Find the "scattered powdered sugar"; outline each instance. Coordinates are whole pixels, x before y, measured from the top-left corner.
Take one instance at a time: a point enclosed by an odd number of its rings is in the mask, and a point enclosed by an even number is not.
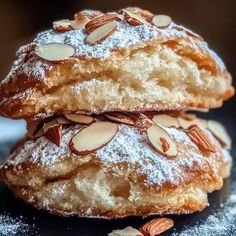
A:
[[[190,139],[183,131],[173,128],[165,128],[168,133],[174,138],[177,144],[183,144],[183,143],[189,147],[189,152],[179,145],[178,152],[178,156],[174,158],[168,158],[162,155],[158,154],[155,150],[151,148],[147,141],[148,140],[146,132],[131,126],[123,125],[119,125],[119,130],[115,137],[106,145],[102,148],[96,151],[97,157],[101,160],[103,164],[114,163],[114,170],[119,167],[116,164],[125,162],[134,169],[132,165],[137,166],[139,172],[147,176],[146,183],[149,184],[161,184],[164,182],[168,182],[176,184],[181,181],[183,173],[182,168],[191,168],[193,165],[196,166],[202,167],[207,164],[211,164],[214,171],[214,162],[208,163],[208,158],[207,158],[196,152],[195,144]],[[53,144],[46,138],[42,137],[32,141],[28,141],[20,148],[11,154],[6,164],[11,164],[19,168],[19,165],[25,161],[29,161],[33,163],[40,163],[45,166],[50,166],[62,158],[69,158],[73,155],[69,147],[70,140],[81,127],[80,125],[63,128],[62,143],[60,147]]]
[[[12,218],[11,216],[7,215],[0,215],[0,234],[1,236],[5,236],[22,235],[27,235],[30,229],[29,225],[28,225],[21,220],[23,219],[15,218],[16,217]]]
[[[133,27],[124,21],[118,23],[117,28],[114,34],[109,37],[99,44],[92,45],[85,43],[85,41],[87,34],[83,28],[77,30],[73,30],[69,31],[63,33],[52,30],[45,31],[41,33],[39,33],[34,41],[38,45],[44,45],[50,43],[59,43],[68,44],[72,46],[76,49],[76,55],[80,56],[84,56],[88,58],[94,58],[105,59],[109,57],[111,50],[122,48],[126,48],[133,45],[140,43],[143,41],[148,41],[156,39],[158,35],[156,27],[149,24],[144,24],[139,26]]]
[[[188,235],[197,236],[231,236],[235,235],[236,229],[236,183],[234,182],[231,189],[231,193],[229,197],[228,202],[221,207],[217,212],[209,216],[204,220],[198,222],[194,222],[192,225],[184,227],[184,229],[179,233],[174,233],[173,236],[190,236]]]

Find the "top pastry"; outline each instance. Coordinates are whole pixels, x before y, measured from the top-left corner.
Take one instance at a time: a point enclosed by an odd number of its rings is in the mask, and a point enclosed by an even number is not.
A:
[[[170,17],[165,15],[154,15],[148,11],[137,8],[126,8],[115,12],[103,13],[99,11],[86,10],[75,14],[74,20],[64,20],[53,22],[52,29],[39,33],[31,43],[20,48],[17,53],[17,57],[10,72],[0,85],[0,115],[16,118],[43,118],[54,114],[69,113],[99,113],[111,111],[142,111],[153,110],[157,111],[182,110],[205,110],[221,106],[223,101],[229,98],[235,93],[231,83],[231,77],[220,58],[210,49],[202,37],[183,27],[174,23]]]

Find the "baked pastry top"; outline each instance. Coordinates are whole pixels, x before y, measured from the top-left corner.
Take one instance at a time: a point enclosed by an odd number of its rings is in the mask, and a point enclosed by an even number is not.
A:
[[[151,13],[137,8],[128,8],[118,12],[103,13],[95,11],[85,11],[77,13],[73,21],[66,20],[53,23],[53,29],[38,34],[32,43],[22,47],[18,50],[16,59],[9,74],[0,85],[0,114],[13,118],[40,118],[54,114],[79,112],[90,113],[98,113],[110,111],[169,110],[207,109],[221,106],[222,102],[232,96],[234,92],[231,82],[231,77],[220,58],[208,46],[201,36],[196,34],[182,26],[175,23],[167,16],[159,15],[155,16]]]
[[[142,215],[170,213],[177,214],[199,211],[208,205],[207,194],[222,187],[223,178],[230,176],[231,157],[228,151],[219,139],[210,132],[205,121],[201,121],[198,131],[191,132],[196,126],[186,128],[192,122],[179,120],[181,127],[177,126],[174,118],[158,117],[155,121],[165,126],[150,123],[148,128],[143,128],[128,124],[110,122],[98,119],[95,123],[89,125],[73,124],[62,125],[60,146],[54,145],[45,135],[33,140],[23,140],[12,152],[5,163],[0,169],[0,175],[2,179],[17,196],[32,204],[36,207],[45,209],[60,215],[73,215],[114,218],[132,215]],[[157,141],[159,133],[166,145],[161,147],[152,142],[150,129],[154,125],[158,127],[158,133],[154,134]],[[104,134],[114,125],[118,127],[112,138],[95,148],[97,142],[104,139]],[[77,133],[82,134],[87,150],[82,152],[78,146],[83,140],[75,141]],[[102,129],[91,134],[89,128],[106,123]],[[54,131],[54,142],[58,140]]]

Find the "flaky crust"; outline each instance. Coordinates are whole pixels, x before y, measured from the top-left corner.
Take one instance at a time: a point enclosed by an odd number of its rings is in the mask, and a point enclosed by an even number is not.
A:
[[[231,83],[231,77],[220,58],[214,52],[208,48],[207,43],[198,35],[187,29],[172,22],[170,26],[164,29],[160,29],[148,23],[140,26],[132,26],[123,21],[119,21],[119,27],[115,33],[99,44],[93,45],[86,45],[85,40],[86,34],[84,29],[75,30],[59,33],[50,30],[39,34],[33,42],[21,48],[17,54],[17,59],[7,78],[0,84],[0,114],[13,118],[43,117],[55,113],[70,113],[74,112],[99,113],[107,111],[166,110],[208,109],[221,106],[223,101],[228,99],[235,93]],[[43,45],[51,42],[66,43],[76,48],[76,54],[72,57],[60,62],[54,63],[41,59],[34,54],[34,48],[38,45]]]
[[[110,143],[93,153],[83,156],[78,156],[70,152],[68,145],[71,138],[83,126],[78,125],[64,128],[61,147],[57,147],[44,137],[35,140],[24,141],[14,150],[0,170],[1,178],[18,197],[38,208],[47,210],[53,213],[65,216],[72,215],[95,217],[118,218],[133,215],[168,214],[179,214],[200,211],[208,205],[207,194],[222,187],[223,179],[230,174],[231,162],[231,157],[227,151],[223,149],[218,142],[209,132],[205,130],[210,139],[216,146],[217,152],[209,155],[200,151],[183,130],[172,128],[164,128],[177,143],[178,155],[173,158],[166,157],[153,150],[147,141],[146,133],[140,129],[125,125],[119,125],[119,131]]]

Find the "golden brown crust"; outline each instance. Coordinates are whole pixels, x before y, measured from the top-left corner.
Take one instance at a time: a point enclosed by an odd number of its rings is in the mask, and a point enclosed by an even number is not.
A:
[[[37,117],[57,113],[83,111],[90,113],[99,113],[107,111],[127,110],[125,111],[146,110],[208,109],[221,106],[223,101],[228,99],[235,93],[231,83],[231,77],[220,58],[214,53],[200,37],[187,29],[174,23],[165,29],[159,29],[151,25],[139,26],[129,26],[125,23],[119,22],[120,26],[119,33],[115,34],[100,44],[89,47],[79,41],[74,42],[73,34],[78,34],[81,38],[86,37],[78,30],[65,32],[55,36],[51,30],[39,34],[33,43],[22,48],[19,52],[17,63],[8,76],[0,85],[0,114],[14,118]],[[65,44],[65,38],[69,39],[78,52],[72,57],[63,61],[55,63],[42,60],[34,54],[35,45],[41,45],[55,40]],[[131,44],[127,46],[113,43],[117,40],[122,42],[122,32],[129,32]],[[139,33],[145,40],[135,40]],[[157,94],[152,94],[154,89]]]
[[[74,215],[93,217],[118,218],[133,215],[168,214],[183,214],[202,210],[208,205],[207,194],[222,187],[222,179],[229,175],[231,166],[231,158],[227,150],[222,149],[219,143],[209,132],[205,131],[216,146],[218,152],[210,154],[203,153],[190,139],[184,132],[175,128],[166,128],[167,132],[174,138],[178,148],[178,155],[173,158],[168,158],[154,151],[146,142],[146,136],[141,129],[124,125],[119,125],[119,131],[113,140],[104,147],[94,153],[83,156],[73,155],[68,148],[69,140],[77,130],[82,128],[78,126],[72,126],[63,130],[62,146],[59,148],[43,137],[33,141],[26,141],[11,154],[5,164],[1,167],[0,172],[3,180],[13,192],[17,196],[38,208],[47,210],[53,213],[65,216]]]

